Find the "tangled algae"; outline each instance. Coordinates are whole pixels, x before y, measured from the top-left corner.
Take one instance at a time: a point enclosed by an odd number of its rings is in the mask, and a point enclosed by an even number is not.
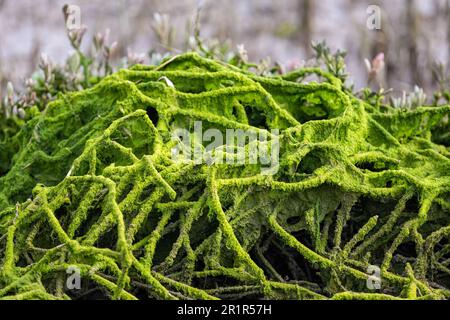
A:
[[[445,299],[450,297],[450,155],[448,129],[449,106],[419,108],[407,111],[371,105],[359,99],[343,88],[339,80],[319,69],[302,69],[284,76],[261,77],[228,65],[189,53],[177,56],[156,67],[138,66],[109,76],[91,89],[62,96],[24,126],[16,136],[1,142],[0,203],[0,297],[4,299],[68,299],[72,298],[159,299],[226,299],[245,298],[296,299]],[[278,172],[274,175],[263,175],[258,165],[175,163],[171,157],[173,129],[191,127],[195,120],[224,132],[227,128],[259,131],[280,130],[280,156]],[[77,267],[82,277],[82,290],[67,290],[67,271]],[[381,274],[380,287],[370,287],[370,267],[379,267]],[[314,73],[321,81],[305,83],[296,81]]]

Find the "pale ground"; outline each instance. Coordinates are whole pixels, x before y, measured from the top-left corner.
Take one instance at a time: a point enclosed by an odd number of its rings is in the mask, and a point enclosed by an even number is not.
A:
[[[177,32],[174,47],[182,48],[187,24],[195,16],[198,0],[118,0],[114,1],[94,0],[0,0],[0,73],[17,82],[35,69],[39,52],[46,52],[54,61],[61,62],[68,56],[71,49],[65,34],[61,8],[66,3],[78,5],[82,11],[82,21],[89,29],[88,39],[95,32],[111,28],[111,41],[119,40],[124,51],[128,48],[135,52],[145,52],[156,47],[163,51],[156,41],[151,26],[154,13],[168,13]],[[299,12],[297,0],[204,0],[201,18],[202,36],[210,38],[215,37],[222,41],[229,39],[234,46],[243,43],[248,51],[251,59],[260,59],[269,56],[284,63],[303,60],[307,58],[298,38]],[[403,22],[405,0],[376,1],[336,0],[314,1],[315,9],[312,38],[318,40],[326,39],[331,47],[347,50],[349,54],[347,62],[357,86],[365,85],[366,74],[363,60],[372,56],[371,48],[376,36],[376,31],[371,31],[366,28],[367,6],[372,3],[381,3],[383,19],[382,27],[393,40],[387,58],[391,64],[398,66],[389,84],[399,89],[411,87],[405,50],[400,40],[409,32]],[[420,31],[418,35],[420,64],[425,71],[434,60],[448,61],[446,34],[446,17],[443,11],[445,0],[417,1],[419,15]],[[424,74],[424,87],[429,85],[430,75]]]

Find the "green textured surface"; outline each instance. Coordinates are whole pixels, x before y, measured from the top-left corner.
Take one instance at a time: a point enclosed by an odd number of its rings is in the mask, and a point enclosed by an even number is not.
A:
[[[0,143],[2,160],[0,185],[0,297],[7,299],[60,299],[77,297],[77,293],[64,290],[68,266],[78,266],[82,273],[84,286],[97,293],[86,297],[185,299],[241,298],[302,299],[394,299],[401,298],[442,299],[450,297],[450,157],[448,132],[442,122],[450,114],[450,106],[424,107],[411,111],[378,108],[359,100],[342,88],[339,80],[317,69],[303,69],[281,77],[260,77],[192,53],[172,58],[158,67],[139,66],[118,72],[91,89],[66,95],[51,103],[43,113],[29,121],[17,135]],[[203,121],[203,126],[221,129],[280,130],[280,168],[275,176],[261,175],[259,165],[199,165],[174,163],[171,158],[172,133],[175,128],[192,128],[194,121]],[[382,274],[381,290],[368,290],[366,272],[369,265],[380,266]],[[324,82],[303,84],[295,81],[310,72],[324,78]]]

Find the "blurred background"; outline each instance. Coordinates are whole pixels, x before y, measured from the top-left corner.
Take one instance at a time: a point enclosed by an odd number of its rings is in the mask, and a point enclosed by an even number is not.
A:
[[[213,39],[234,49],[240,44],[244,44],[250,60],[258,61],[270,57],[272,63],[279,62],[285,65],[300,65],[312,55],[310,42],[325,40],[333,50],[340,49],[348,52],[346,60],[348,68],[357,89],[367,84],[367,72],[364,59],[370,60],[380,52],[385,53],[385,87],[397,90],[411,90],[416,84],[428,92],[433,91],[437,85],[439,73],[445,73],[446,66],[450,66],[450,0],[385,0],[219,0],[69,0],[0,0],[0,84],[4,85],[8,78],[17,86],[36,69],[41,52],[46,53],[54,62],[63,63],[72,50],[65,31],[62,7],[67,3],[80,6],[82,23],[88,28],[86,37],[91,38],[94,33],[110,29],[110,42],[117,41],[115,56],[137,55],[149,63],[148,53],[152,48],[162,53],[171,49],[175,52],[185,50],[197,15],[202,39]],[[381,30],[369,30],[366,23],[369,16],[367,9],[369,5],[378,5],[381,9]]]

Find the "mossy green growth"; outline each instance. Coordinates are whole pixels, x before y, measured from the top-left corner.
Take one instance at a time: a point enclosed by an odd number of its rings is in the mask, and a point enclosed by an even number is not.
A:
[[[0,184],[0,297],[6,299],[58,299],[107,297],[117,299],[157,298],[164,299],[268,298],[278,299],[442,299],[450,297],[450,139],[444,128],[450,112],[450,106],[424,107],[409,111],[373,106],[358,99],[345,89],[339,80],[319,69],[303,69],[280,77],[260,77],[228,65],[189,53],[174,57],[157,67],[138,66],[107,77],[92,89],[65,95],[50,104],[42,114],[27,122],[18,134],[0,143],[2,158]],[[263,175],[259,165],[176,163],[172,158],[172,132],[178,128],[192,128],[194,121],[202,121],[206,128],[261,130],[280,129],[280,165],[276,175]],[[81,290],[67,290],[68,269],[78,268],[83,279]],[[381,269],[380,289],[368,286],[370,265]],[[318,75],[324,82],[299,83],[299,79],[311,73]]]

